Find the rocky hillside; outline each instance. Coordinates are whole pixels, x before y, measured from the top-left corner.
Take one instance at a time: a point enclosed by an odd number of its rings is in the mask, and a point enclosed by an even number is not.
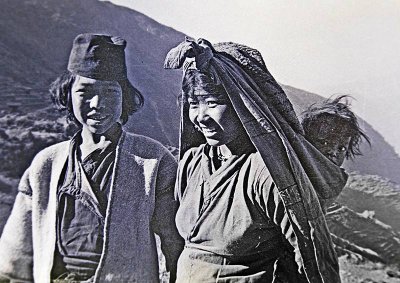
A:
[[[389,225],[398,232],[400,232],[400,186],[388,180],[375,175],[361,175],[353,173],[350,177],[346,186],[339,197],[338,202],[351,208],[356,212],[361,213],[365,213],[365,211],[371,211],[366,215],[370,215],[384,223]]]
[[[163,70],[162,66],[164,57],[168,50],[184,38],[184,34],[161,24],[138,12],[103,1],[91,0],[3,0],[0,12],[0,27],[2,31],[0,35],[0,97],[1,101],[0,110],[19,110],[23,115],[49,105],[50,101],[47,91],[49,83],[65,70],[69,51],[73,38],[79,33],[85,32],[108,33],[122,36],[128,40],[127,53],[129,78],[142,91],[146,99],[144,109],[135,115],[127,125],[128,129],[157,139],[163,143],[176,146],[179,126],[176,97],[179,92],[181,77],[180,71]],[[350,169],[366,174],[380,175],[400,183],[400,175],[396,173],[400,167],[400,159],[391,146],[387,144],[380,134],[373,130],[368,124],[362,123],[371,138],[373,147],[363,147],[364,156],[359,158],[354,162],[348,162],[346,166]],[[321,99],[320,96],[287,86],[283,86],[299,112],[312,103]],[[269,54],[263,54],[267,62]]]
[[[344,163],[344,167],[349,171],[357,171],[363,174],[378,175],[396,182],[396,183],[400,184],[400,176],[399,172],[400,168],[400,158],[392,146],[387,143],[384,138],[365,121],[359,118],[359,124],[370,138],[371,140],[371,147],[366,143],[361,144],[360,150],[361,148],[362,156],[358,156],[353,160],[349,160]],[[309,105],[325,99],[318,95],[288,86],[283,85],[283,88],[292,102],[296,112],[300,115]]]
[[[68,54],[73,38],[80,33],[86,32],[107,33],[121,36],[128,40],[127,53],[129,77],[145,96],[146,100],[144,109],[132,117],[127,126],[128,130],[150,136],[169,146],[177,146],[179,119],[176,98],[180,88],[181,71],[162,70],[164,57],[168,50],[184,38],[184,34],[162,25],[142,14],[132,10],[95,0],[3,0],[0,12],[0,93],[0,194],[0,235],[12,205],[18,180],[36,152],[48,145],[68,138],[74,131],[57,112],[53,111],[47,89],[50,82],[66,69]],[[363,156],[346,163],[347,169],[361,173],[351,175],[348,183],[338,201],[341,205],[330,211],[329,224],[333,231],[358,249],[364,250],[372,259],[383,258],[391,262],[397,261],[400,229],[400,187],[393,182],[400,183],[400,159],[391,146],[365,121],[360,122],[371,139],[372,147],[362,146]],[[360,282],[360,273],[369,274],[371,282],[378,282],[379,276],[387,282],[396,282],[387,278],[392,271],[388,266],[366,260],[360,265],[354,265],[354,258],[344,255],[341,260],[343,282]],[[299,114],[309,105],[321,100],[320,96],[288,86],[283,86]],[[263,54],[267,62],[269,54]]]
[[[50,101],[47,91],[49,83],[65,70],[72,41],[77,34],[85,32],[105,33],[123,36],[127,41],[128,74],[135,86],[142,91],[146,99],[146,104],[144,109],[134,117],[128,127],[132,130],[150,135],[165,143],[176,144],[179,124],[176,106],[176,95],[179,91],[179,85],[180,75],[176,72],[163,70],[162,65],[164,57],[169,49],[184,38],[183,34],[159,24],[153,20],[137,12],[108,3],[95,0],[61,0],[4,0],[0,12],[0,27],[2,31],[0,38],[0,98],[2,102],[0,109],[9,108],[20,108],[25,112],[34,110],[49,105]]]
[[[336,204],[328,210],[326,219],[331,233],[340,238],[343,239],[356,246],[356,249],[352,249],[352,247],[348,247],[340,241],[336,241],[341,246],[346,249],[373,261],[395,264],[400,263],[400,232],[396,231],[390,226],[375,218],[372,214],[367,211],[363,213],[357,213],[352,209],[346,206]]]

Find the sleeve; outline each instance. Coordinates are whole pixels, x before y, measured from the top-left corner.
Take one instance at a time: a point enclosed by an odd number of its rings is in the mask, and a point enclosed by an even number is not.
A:
[[[179,201],[180,202],[184,193],[189,175],[191,174],[191,170],[189,167],[193,158],[193,149],[187,151],[179,162],[179,165],[177,171],[177,175],[175,185],[175,199]]]
[[[33,282],[33,258],[32,235],[32,191],[29,182],[29,167],[25,172],[20,182],[15,202],[12,211],[4,228],[0,241],[0,279],[6,278],[5,283],[9,280],[12,282],[15,280],[19,282]]]
[[[184,242],[177,230],[175,223],[175,217],[178,206],[178,202],[174,199],[174,189],[177,167],[177,161],[168,151],[160,161],[156,184],[156,194],[155,209],[153,217],[152,225],[155,233],[159,235],[161,242],[161,248],[166,260],[167,269],[170,273],[170,282],[174,282],[176,277],[176,272],[177,262],[184,245]]]
[[[269,173],[265,167],[259,175],[257,186],[258,193],[261,207],[263,211],[270,220],[279,227],[281,231],[285,238],[288,242],[293,248],[294,256],[294,260],[296,261],[299,272],[302,272],[303,264],[302,259],[299,248],[298,241],[291,223],[289,214],[286,209],[283,202],[278,190]]]

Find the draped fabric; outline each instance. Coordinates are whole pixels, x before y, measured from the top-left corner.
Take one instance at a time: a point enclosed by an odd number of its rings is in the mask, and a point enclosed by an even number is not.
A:
[[[159,143],[147,137],[123,132],[116,149],[116,153],[105,220],[104,243],[101,258],[96,271],[94,282],[159,282],[159,268],[156,243],[154,233],[160,236],[162,253],[165,255],[167,268],[174,276],[176,268],[176,263],[183,246],[182,240],[176,230],[174,221],[177,204],[173,194],[177,165],[176,160],[168,150]],[[0,276],[14,279],[19,282],[31,282],[50,283],[56,239],[57,192],[61,174],[69,155],[69,140],[48,147],[37,154],[31,165],[25,172],[20,182],[15,204],[0,239]]]
[[[100,260],[103,248],[103,233],[110,186],[110,181],[114,165],[117,144],[122,132],[121,126],[117,126],[109,143],[105,147],[96,149],[81,161],[79,146],[82,143],[81,130],[72,138],[69,150],[69,154],[65,172],[61,177],[62,183],[57,191],[58,207],[57,230],[57,246],[53,272],[55,278],[62,274],[73,273],[76,279],[86,280],[94,275]]]
[[[197,41],[187,39],[169,52],[165,61],[164,68],[195,68],[210,75],[215,82],[222,84],[228,95],[234,108],[251,140],[260,154],[272,177],[288,212],[298,240],[306,274],[309,282],[340,282],[337,259],[320,203],[337,196],[343,188],[347,179],[345,172],[325,157],[303,138],[303,131],[291,104],[283,90],[268,71],[260,53],[254,49],[233,43],[221,43],[213,46],[208,41],[201,39]],[[195,130],[188,116],[188,104],[183,101],[181,108],[180,157],[189,149],[205,142],[204,137]]]
[[[255,152],[254,147],[242,148],[241,153],[230,156],[216,171],[212,171],[213,158],[212,153],[213,147],[206,144],[199,147],[188,150],[180,162],[176,186],[176,194],[180,204],[176,217],[176,223],[178,230],[185,241],[185,248],[179,259],[177,278],[177,282],[271,282],[277,272],[274,267],[275,261],[288,251],[288,257],[292,260],[293,272],[285,265],[285,278],[292,282],[305,282],[296,269],[303,267],[301,261],[297,264],[294,260],[300,258],[297,242],[282,200],[259,153]]]

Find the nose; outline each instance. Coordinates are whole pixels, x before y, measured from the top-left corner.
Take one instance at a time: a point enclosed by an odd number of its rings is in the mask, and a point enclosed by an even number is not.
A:
[[[90,105],[89,103],[90,108],[99,108],[99,104],[100,100],[99,95],[94,95],[90,100]]]
[[[208,107],[204,106],[201,103],[198,109],[197,118],[198,119],[196,119],[198,123],[201,123],[207,121],[209,118],[208,111]]]
[[[328,156],[333,157],[337,157],[338,155],[338,150],[335,148],[331,148],[328,152]]]

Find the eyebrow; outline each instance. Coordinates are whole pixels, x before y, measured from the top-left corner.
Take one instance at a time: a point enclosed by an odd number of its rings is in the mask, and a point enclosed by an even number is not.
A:
[[[88,89],[93,88],[93,85],[91,84],[81,84],[76,88],[77,90]]]
[[[95,88],[94,84],[88,83],[83,83],[76,89],[79,90],[87,88],[88,89]],[[111,84],[109,85],[103,86],[109,89],[118,89],[118,86],[116,85]]]

